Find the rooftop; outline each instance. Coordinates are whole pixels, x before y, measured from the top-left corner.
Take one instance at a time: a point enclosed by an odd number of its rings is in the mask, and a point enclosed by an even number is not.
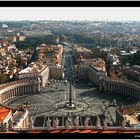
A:
[[[85,52],[86,51],[90,52],[92,51],[88,49],[83,47],[76,47],[75,49],[79,52]]]
[[[10,109],[4,108],[5,107],[0,107],[0,122],[1,124],[10,112]]]
[[[133,68],[140,69],[140,65],[133,65]]]
[[[127,118],[126,119],[130,121],[130,125],[140,125],[139,121],[137,120],[139,119],[135,119],[137,118],[132,115],[125,115],[123,116]]]
[[[37,65],[36,63],[32,63],[29,65],[30,66],[20,71],[19,74],[32,73],[36,73],[34,72],[38,73],[42,72],[47,66],[48,65],[42,65],[44,64],[39,65],[41,64]]]

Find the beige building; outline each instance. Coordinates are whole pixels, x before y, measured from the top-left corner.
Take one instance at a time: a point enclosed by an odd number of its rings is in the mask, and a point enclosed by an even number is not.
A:
[[[59,78],[63,78],[63,69],[61,67],[53,66],[49,66],[49,77],[50,79]]]
[[[125,127],[140,128],[140,114],[139,110],[140,104],[134,104],[136,105],[124,106],[122,107],[117,110],[116,111],[116,122],[118,126],[122,126],[121,125]]]
[[[19,41],[23,42],[23,40],[24,42],[26,37],[24,36],[19,36]]]
[[[74,77],[77,78],[86,78],[90,80],[92,82],[97,85],[99,81],[100,76],[103,75],[107,76],[105,61],[101,58],[95,58],[94,53],[92,50],[79,46],[77,46],[73,49],[73,53],[77,64],[74,68]]]
[[[101,76],[103,76],[107,77],[107,72],[105,71],[103,71],[99,68],[98,70],[97,67],[92,66],[94,65],[89,65],[88,68],[87,75],[88,79],[96,85],[100,84],[99,83],[99,80]]]
[[[18,75],[18,79],[33,79],[38,77],[39,79],[40,77],[41,82],[41,86],[45,86],[45,83],[49,82],[48,81],[49,75],[49,68],[48,66],[44,64],[40,64],[38,61],[38,63],[32,62],[28,67],[20,71]]]
[[[74,57],[75,59],[77,64],[81,64],[82,63],[88,59],[89,59],[89,60],[93,58],[93,52],[89,49],[79,46],[76,46],[73,50]]]
[[[41,44],[40,46],[36,48],[38,59],[44,63],[45,63],[50,66],[57,65],[61,65],[62,61],[63,45],[51,45]]]
[[[100,76],[102,75],[107,76],[107,72],[103,69],[99,68],[101,67],[97,68],[99,67],[94,67],[94,65],[78,65],[74,67],[74,77],[77,78],[83,78],[88,79],[95,84],[98,84]]]
[[[86,78],[88,79],[95,84],[98,84],[100,76],[102,75],[107,76],[107,74],[104,60],[100,58],[95,58],[91,60],[90,58],[91,61],[87,61],[90,59],[86,59],[81,65],[75,65],[74,70],[74,77],[77,78]]]
[[[5,53],[5,48],[1,46],[0,47],[0,55],[2,55],[2,57]]]

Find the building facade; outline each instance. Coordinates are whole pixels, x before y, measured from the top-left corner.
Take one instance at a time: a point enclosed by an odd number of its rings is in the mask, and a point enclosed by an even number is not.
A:
[[[40,62],[36,63],[32,62],[28,67],[20,71],[18,75],[18,79],[29,79],[40,78],[41,82],[41,86],[46,86],[44,85],[48,82],[49,74],[49,67],[47,65],[39,63]]]
[[[74,77],[79,79],[82,78],[90,80],[93,84],[98,85],[99,80],[100,76],[107,76],[107,75],[106,71],[102,71],[101,69],[101,71],[96,68],[92,65],[76,65],[74,68]]]

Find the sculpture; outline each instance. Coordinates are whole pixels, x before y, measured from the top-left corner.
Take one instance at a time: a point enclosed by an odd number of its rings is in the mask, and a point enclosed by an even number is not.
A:
[[[103,122],[103,127],[106,128],[107,128],[107,120],[105,118]]]
[[[56,116],[56,118],[53,122],[53,126],[56,128],[57,128],[59,124],[59,120]]]
[[[74,120],[74,123],[76,127],[76,130],[79,126],[79,117],[77,115]]]
[[[101,124],[100,118],[97,116],[96,127],[99,128],[100,128]]]
[[[2,124],[4,123],[0,124],[0,131],[2,131],[3,132],[8,130],[8,126],[7,123]]]
[[[46,123],[47,128],[49,129],[51,126],[51,121],[49,117],[48,118],[48,119]]]
[[[70,127],[70,122],[67,118],[66,123],[66,128],[69,129]]]
[[[9,126],[8,126],[10,130],[13,126],[13,124],[11,118],[9,121]]]
[[[86,118],[84,122],[84,127],[87,128],[89,124],[89,117],[86,117]]]
[[[116,106],[116,103],[117,105],[115,98],[113,101],[113,105]]]
[[[31,128],[35,127],[33,125],[33,120],[31,116],[30,118],[30,122],[29,127]]]
[[[68,115],[66,122],[67,129],[68,128],[70,128],[73,124],[71,119]]]
[[[122,123],[122,127],[125,128],[126,126],[126,119],[123,119]]]

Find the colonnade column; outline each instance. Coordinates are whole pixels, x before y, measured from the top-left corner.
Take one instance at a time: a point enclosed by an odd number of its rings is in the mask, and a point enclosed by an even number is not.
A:
[[[6,95],[7,97],[6,96],[7,99],[11,98],[11,90],[7,91]]]
[[[10,89],[9,92],[9,97],[11,93],[13,98],[14,96],[14,92],[13,94],[12,89]]]
[[[24,90],[24,94],[26,94],[26,86],[23,86]]]
[[[31,85],[29,85],[29,93],[31,93]]]
[[[19,87],[20,96],[24,95],[22,93],[22,86],[19,86]]]
[[[29,85],[27,85],[27,93],[29,93],[30,92]]]
[[[24,95],[24,87],[23,86],[19,87],[21,88],[21,94]]]
[[[16,96],[19,96],[19,92],[18,87],[15,88]]]
[[[24,91],[27,95],[27,86],[24,86]]]
[[[14,98],[16,96],[15,89],[12,89],[12,91],[14,95]]]
[[[22,86],[22,95],[24,95],[24,86]]]
[[[5,92],[3,95],[3,102],[5,99]]]
[[[15,97],[14,96],[14,95],[11,89],[10,90],[8,94],[11,94],[11,98]]]
[[[33,92],[32,91],[32,88],[30,84],[29,86],[30,90],[29,93]]]

